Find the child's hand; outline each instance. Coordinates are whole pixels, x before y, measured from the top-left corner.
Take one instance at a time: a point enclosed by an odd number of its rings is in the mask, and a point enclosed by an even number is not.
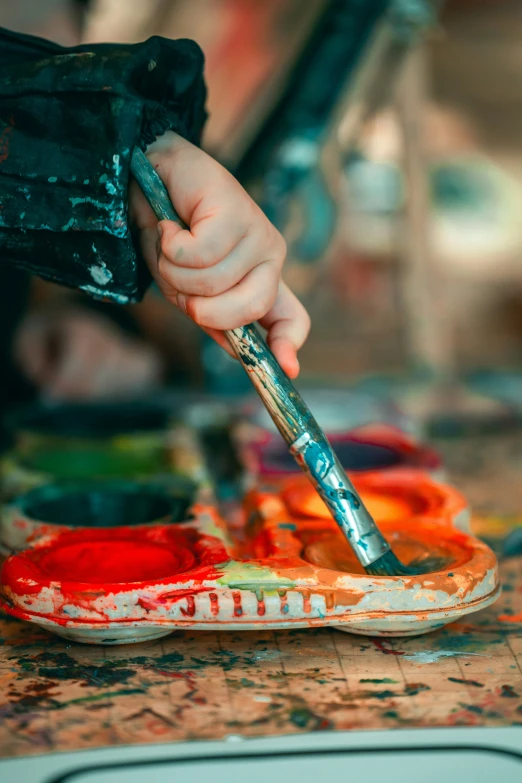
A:
[[[188,315],[233,355],[232,350],[222,332],[257,320],[268,331],[267,340],[282,367],[292,379],[300,372],[296,353],[308,335],[310,321],[306,310],[280,278],[286,250],[283,238],[233,176],[208,155],[176,134],[168,132],[152,145],[146,153],[167,187],[175,208],[190,230],[184,230],[170,220],[158,222],[136,183],[131,183],[131,216],[140,230],[142,250],[154,278],[164,295]]]

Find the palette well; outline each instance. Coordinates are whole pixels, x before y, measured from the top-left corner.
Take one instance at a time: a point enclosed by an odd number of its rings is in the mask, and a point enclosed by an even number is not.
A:
[[[341,463],[346,470],[356,473],[367,472],[380,472],[402,468],[408,468],[422,471],[439,478],[443,475],[441,463],[437,453],[401,430],[388,424],[367,424],[349,431],[328,433],[328,437]],[[242,460],[252,474],[263,479],[276,478],[298,473],[299,469],[279,435],[258,427],[247,426],[238,428],[236,439],[242,455]]]
[[[135,482],[114,480],[73,482],[49,484],[34,489],[2,505],[0,517],[0,550],[7,554],[20,551],[31,546],[44,537],[66,530],[176,523],[183,521],[196,497],[197,487],[191,480],[173,476],[169,482],[140,484]]]
[[[360,476],[357,484],[362,497],[376,493],[385,504],[374,508],[380,528],[407,563],[429,552],[445,556],[451,563],[444,571],[412,577],[373,577],[364,573],[331,520],[320,514],[295,480],[273,492],[257,490],[248,494],[244,506],[250,520],[244,536],[235,538],[213,507],[195,503],[188,519],[177,524],[55,531],[36,541],[33,547],[7,559],[0,574],[2,609],[77,641],[114,644],[158,637],[178,628],[224,630],[329,626],[356,633],[374,635],[418,635],[495,601],[499,589],[496,558],[485,544],[455,527],[458,505],[454,491],[424,477],[422,482],[404,471],[384,479],[377,474]],[[386,497],[395,501],[386,509]]]
[[[2,498],[11,498],[35,487],[55,481],[74,481],[96,478],[110,478],[148,480],[152,476],[173,473],[170,449],[170,436],[173,425],[170,415],[164,406],[153,403],[125,402],[118,404],[87,403],[83,404],[37,404],[16,410],[8,419],[13,441],[13,449],[3,456],[0,463]]]
[[[455,488],[433,481],[429,475],[415,470],[399,468],[392,471],[357,474],[349,474],[355,486],[362,496],[370,512],[378,523],[399,523],[420,517],[433,520],[442,525],[451,525],[464,532],[470,532],[470,512],[465,498]],[[268,482],[253,491],[246,502],[260,503],[264,490],[272,494],[276,492],[283,500],[287,513],[293,517],[300,518],[305,525],[307,520],[321,520],[321,523],[336,533],[337,526],[325,504],[304,475],[300,474],[275,482]]]

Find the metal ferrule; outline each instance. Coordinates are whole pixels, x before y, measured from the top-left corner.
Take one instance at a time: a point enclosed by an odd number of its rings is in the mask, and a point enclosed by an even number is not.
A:
[[[362,566],[366,567],[374,562],[387,552],[390,548],[362,501],[331,448],[326,439],[324,443],[314,440],[309,433],[305,433],[290,446],[291,451],[309,477],[318,492],[330,510],[335,520],[348,540]]]

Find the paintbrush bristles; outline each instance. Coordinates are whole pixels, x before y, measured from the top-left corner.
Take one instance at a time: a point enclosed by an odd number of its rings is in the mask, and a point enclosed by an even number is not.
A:
[[[433,573],[442,570],[448,566],[450,561],[446,558],[438,557],[429,557],[415,562],[408,566],[402,563],[391,550],[385,554],[371,564],[365,567],[366,572],[371,575],[378,576],[412,576]]]
[[[402,563],[391,550],[390,550],[371,564],[365,567],[366,572],[371,575],[380,576],[393,576],[412,575],[416,572]]]

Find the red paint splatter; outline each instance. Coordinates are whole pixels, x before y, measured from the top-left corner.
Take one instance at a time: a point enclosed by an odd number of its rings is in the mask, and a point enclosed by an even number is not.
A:
[[[396,651],[390,648],[385,646],[385,644],[390,644],[377,639],[372,639],[373,644],[384,654],[387,655],[401,656],[405,654],[404,652]]]

